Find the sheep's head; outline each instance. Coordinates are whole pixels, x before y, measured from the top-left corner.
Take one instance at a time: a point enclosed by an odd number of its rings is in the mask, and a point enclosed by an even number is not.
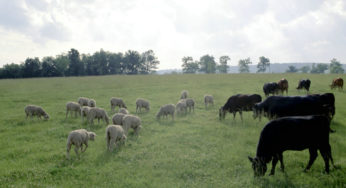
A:
[[[93,132],[88,132],[89,139],[92,141],[94,141],[96,136],[98,136]]]
[[[44,115],[44,120],[48,120],[49,118],[49,116],[46,112]]]
[[[121,137],[121,141],[120,139],[121,142],[125,142],[127,138],[125,134]]]
[[[264,163],[262,159],[261,161],[258,157],[253,158],[249,156],[248,157],[248,158],[252,164],[252,167],[254,171],[254,176],[256,177],[260,176],[264,176],[267,170],[267,165],[266,167],[265,161]]]

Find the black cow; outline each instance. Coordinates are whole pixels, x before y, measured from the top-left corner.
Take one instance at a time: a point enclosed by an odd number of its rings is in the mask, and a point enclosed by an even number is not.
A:
[[[260,135],[260,138],[257,147],[256,157],[254,158],[248,157],[252,164],[255,176],[264,176],[267,169],[266,164],[272,160],[272,167],[270,175],[274,175],[276,163],[280,160],[282,172],[284,170],[283,156],[282,153],[287,150],[296,150],[300,151],[305,149],[309,149],[310,155],[310,159],[305,169],[305,171],[309,170],[317,156],[317,150],[319,150],[325,162],[325,171],[329,174],[329,159],[335,168],[333,161],[329,139],[330,119],[325,116],[298,116],[294,117],[286,117],[277,119],[269,122],[263,129]]]
[[[254,118],[259,117],[262,115],[270,119],[288,116],[293,116],[316,115],[324,115],[329,117],[332,119],[335,113],[335,109],[334,102],[335,101],[333,93],[328,93],[324,94],[319,94],[303,96],[271,96],[262,102],[254,105]]]
[[[242,120],[242,111],[251,111],[256,103],[260,102],[262,101],[262,97],[260,95],[256,94],[248,95],[242,94],[238,94],[230,97],[227,101],[224,106],[222,106],[219,110],[219,116],[220,120],[225,118],[226,113],[227,111],[233,114],[235,120],[236,111],[237,113],[238,111]]]
[[[276,95],[274,94],[278,94],[279,90],[279,86],[278,83],[274,82],[270,82],[272,83],[265,83],[263,87],[263,91],[264,91],[266,97],[267,97],[271,94]]]
[[[310,84],[311,86],[311,81],[308,79],[304,80],[300,80],[297,88],[295,89],[301,90],[299,89],[304,89],[308,92],[309,92]]]

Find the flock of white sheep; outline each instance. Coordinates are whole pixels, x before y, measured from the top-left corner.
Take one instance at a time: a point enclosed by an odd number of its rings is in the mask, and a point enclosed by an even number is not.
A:
[[[82,122],[86,121],[83,119],[86,118],[89,124],[93,124],[93,120],[97,119],[99,124],[101,119],[107,123],[106,134],[107,149],[112,152],[114,147],[112,146],[125,143],[129,129],[133,129],[137,137],[142,127],[140,117],[129,114],[127,107],[121,98],[112,97],[110,101],[112,112],[115,112],[115,108],[119,106],[119,111],[112,116],[112,124],[109,126],[109,118],[106,111],[102,108],[96,107],[96,100],[84,97],[79,97],[77,102],[68,102],[66,105],[66,117],[67,119],[70,112],[70,116],[81,116]],[[168,104],[161,106],[156,116],[158,120],[162,117],[166,117],[171,116],[173,121],[175,112],[178,115],[186,115],[189,108],[189,112],[194,111],[195,102],[192,98],[188,98],[188,91],[182,90],[180,99],[176,105],[172,104]],[[84,129],[79,129],[70,132],[67,139],[67,151],[66,156],[69,160],[70,156],[69,153],[73,144],[75,146],[74,151],[79,159],[79,148],[83,154],[87,148],[89,140],[94,141],[96,134],[93,132],[89,132]],[[26,118],[36,116],[40,119],[42,115],[46,121],[49,119],[49,115],[44,111],[42,107],[34,105],[29,105],[25,107]],[[140,98],[136,99],[136,113],[141,112],[143,107],[147,113],[150,109],[150,104],[148,100]],[[210,95],[205,95],[204,100],[205,106],[207,109],[209,105],[214,105],[214,98]],[[83,150],[83,145],[85,146]]]

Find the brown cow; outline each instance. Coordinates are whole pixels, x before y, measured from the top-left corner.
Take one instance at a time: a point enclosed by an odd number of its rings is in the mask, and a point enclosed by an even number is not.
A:
[[[343,79],[339,77],[340,78],[337,78],[333,79],[331,86],[330,84],[331,89],[335,89],[333,88],[338,87],[339,89],[343,89]]]
[[[288,93],[288,81],[284,78],[282,78],[282,79],[278,81],[279,90],[280,90],[282,94],[283,94],[285,90],[287,95]]]

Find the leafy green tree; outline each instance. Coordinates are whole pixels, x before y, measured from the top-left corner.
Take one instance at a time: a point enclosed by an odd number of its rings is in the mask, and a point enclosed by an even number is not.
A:
[[[262,56],[260,57],[259,58],[259,63],[257,65],[257,73],[261,72],[265,72],[267,67],[270,67],[270,62],[269,58],[267,58],[263,56]]]
[[[129,50],[125,53],[124,60],[125,65],[124,68],[124,73],[127,74],[138,74],[141,66],[141,55],[136,51]]]
[[[23,64],[17,65],[19,64],[10,63],[12,64],[7,64],[2,68],[1,69],[0,78],[22,78],[23,76]]]
[[[249,58],[245,59],[241,59],[238,61],[239,71],[241,73],[248,73],[250,72],[249,68],[249,64],[252,64],[251,59]]]
[[[202,72],[209,74],[210,73],[215,73],[216,71],[216,63],[214,57],[209,55],[205,55],[201,57],[199,63],[200,68],[199,71]]]
[[[192,57],[188,56],[184,57],[182,59],[183,64],[182,65],[182,70],[184,74],[192,74],[196,73],[199,69],[199,64],[198,62],[194,62]]]
[[[315,73],[320,74],[326,72],[324,71],[328,69],[328,65],[326,64],[319,63],[321,64],[317,64],[317,66],[314,64],[313,63],[312,68],[310,72],[311,73]]]
[[[219,59],[219,64],[221,64],[217,66],[217,70],[221,73],[227,73],[228,71],[229,66],[227,65],[228,61],[230,61],[231,60],[229,56],[221,56]]]
[[[298,69],[294,66],[291,65],[291,67],[290,65],[286,71],[288,73],[294,73],[298,72]]]
[[[142,61],[141,62],[142,64],[140,73],[141,72],[143,74],[148,74],[157,69],[157,66],[160,62],[155,55],[153,51],[154,50],[149,50],[141,54]]]
[[[341,64],[337,59],[333,58],[331,61],[330,65],[329,66],[330,73],[341,74],[345,73],[344,72],[344,69],[343,69]]]
[[[72,48],[68,53],[69,64],[69,68],[68,69],[69,75],[74,76],[79,76],[84,74],[84,65],[80,58],[80,54],[79,54],[78,50]]]
[[[41,75],[41,63],[39,59],[39,58],[35,57],[37,58],[27,58],[25,61],[23,69],[23,77],[27,78],[32,77],[40,77]]]
[[[58,71],[55,65],[54,61],[55,61],[53,57],[44,57],[42,60],[42,70],[41,70],[43,78],[44,77],[49,77],[60,76]]]
[[[109,58],[108,56],[109,62],[108,67],[110,75],[111,74],[122,74],[123,72],[123,54],[121,53],[110,53],[108,54]]]
[[[68,71],[69,63],[70,62],[68,56],[65,54],[60,54],[62,55],[57,55],[54,62],[53,62],[57,70],[59,76],[64,76],[68,75]]]
[[[310,66],[304,66],[299,69],[302,73],[308,73],[310,70]]]

